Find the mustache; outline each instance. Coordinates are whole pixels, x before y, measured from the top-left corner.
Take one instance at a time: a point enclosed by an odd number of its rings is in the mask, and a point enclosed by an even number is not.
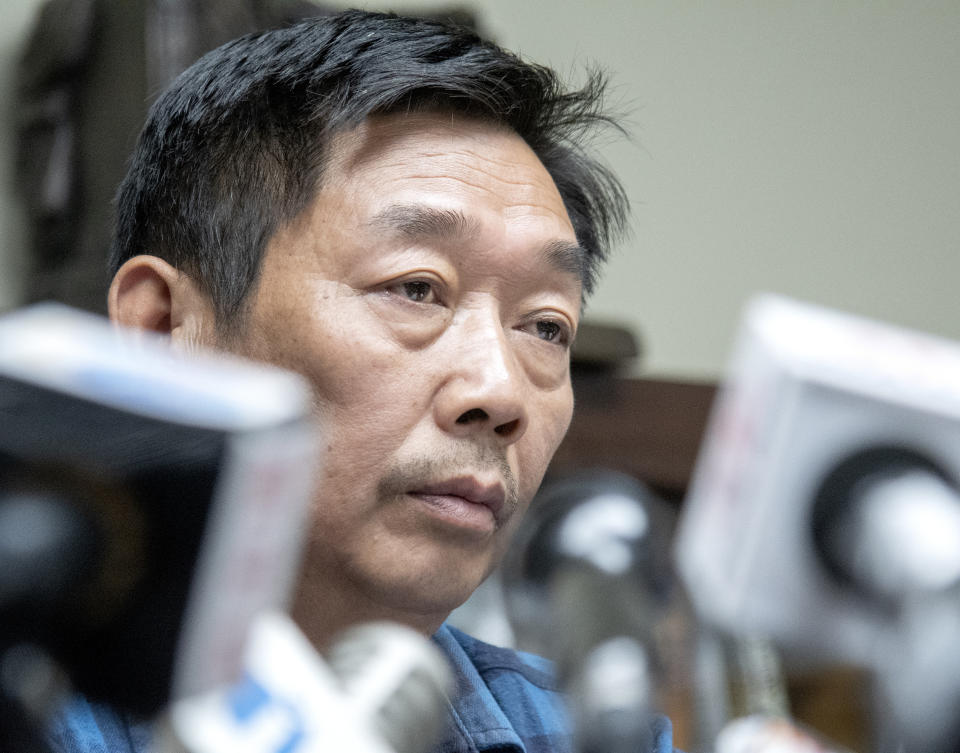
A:
[[[439,452],[429,456],[396,463],[386,470],[378,485],[378,497],[389,497],[401,495],[421,484],[464,475],[475,475],[488,476],[494,471],[503,484],[505,492],[504,519],[511,517],[519,505],[519,483],[504,453],[498,449],[473,446],[464,446]]]

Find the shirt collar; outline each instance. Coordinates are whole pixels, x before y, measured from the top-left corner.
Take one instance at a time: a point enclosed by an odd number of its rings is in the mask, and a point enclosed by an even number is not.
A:
[[[494,749],[524,751],[524,746],[518,734],[485,683],[468,655],[444,624],[432,638],[448,657],[455,674],[456,694],[449,707],[453,722],[446,733],[443,743],[437,750],[447,753],[464,752],[477,753]]]

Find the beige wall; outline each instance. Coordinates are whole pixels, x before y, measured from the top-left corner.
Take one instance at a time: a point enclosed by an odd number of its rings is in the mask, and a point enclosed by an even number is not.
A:
[[[593,316],[628,321],[642,333],[648,349],[646,368],[654,373],[697,377],[715,375],[722,369],[742,304],[756,290],[772,290],[960,339],[960,2],[838,0],[683,2],[651,0],[562,3],[483,0],[491,32],[504,44],[565,70],[584,60],[597,60],[613,72],[623,100],[632,105],[636,143],[608,150],[627,185],[634,204],[633,237],[618,253],[590,309]]]
[[[618,97],[633,110],[634,143],[609,147],[608,156],[625,180],[634,205],[632,238],[619,250],[589,311],[594,318],[626,322],[642,333],[648,352],[644,366],[649,374],[710,378],[721,371],[742,303],[755,290],[773,290],[960,339],[960,307],[956,290],[960,269],[960,2],[838,0],[685,2],[651,0],[582,2],[478,0],[487,30],[503,44],[564,71],[577,71],[581,63],[594,60],[612,71]],[[1,304],[10,297],[7,270],[15,267],[17,233],[10,231],[8,193],[0,194]],[[6,0],[0,86],[6,86],[9,42],[23,26],[20,18],[35,0]]]

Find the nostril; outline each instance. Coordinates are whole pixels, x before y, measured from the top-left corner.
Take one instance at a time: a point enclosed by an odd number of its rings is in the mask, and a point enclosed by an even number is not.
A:
[[[475,408],[465,412],[456,419],[456,424],[466,424],[475,421],[483,421],[489,418],[488,414],[482,409]]]
[[[491,419],[490,414],[484,410],[479,408],[475,408],[464,412],[456,419],[456,424],[461,425],[465,425],[475,423],[479,425],[483,425]],[[494,426],[494,432],[501,436],[509,438],[518,433],[521,423],[521,419],[516,419]]]

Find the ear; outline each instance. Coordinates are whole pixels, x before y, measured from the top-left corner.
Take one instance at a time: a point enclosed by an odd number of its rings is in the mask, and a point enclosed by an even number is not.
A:
[[[215,331],[213,306],[208,296],[202,292],[192,278],[158,257],[147,255],[138,255],[128,260],[115,274],[108,293],[108,309],[110,318],[115,322],[125,326],[169,335],[173,341],[186,345],[209,344]]]

